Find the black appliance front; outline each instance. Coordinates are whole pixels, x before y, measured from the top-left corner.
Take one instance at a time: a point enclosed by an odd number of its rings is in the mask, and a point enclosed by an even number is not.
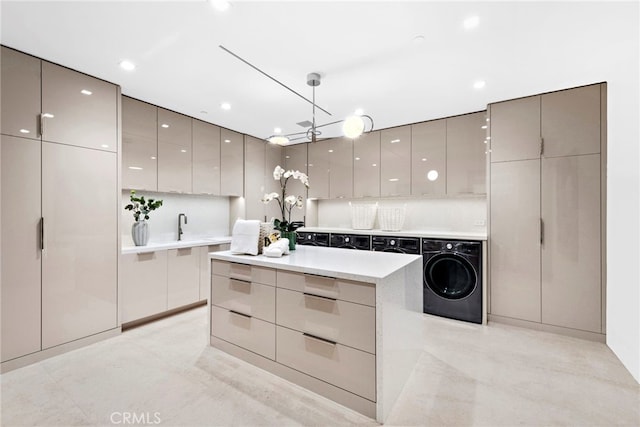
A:
[[[423,280],[424,313],[476,323],[482,323],[483,306],[482,301],[482,243],[477,241],[439,240],[423,239],[422,248],[424,273]]]
[[[380,236],[372,236],[372,250],[377,251],[411,254],[420,254],[420,238],[412,237],[381,236]]]
[[[297,244],[303,245],[329,247],[329,233],[300,232],[297,232]]]
[[[364,250],[371,250],[371,237],[368,235],[342,234],[337,234],[331,233],[330,240],[330,247],[353,249]]]

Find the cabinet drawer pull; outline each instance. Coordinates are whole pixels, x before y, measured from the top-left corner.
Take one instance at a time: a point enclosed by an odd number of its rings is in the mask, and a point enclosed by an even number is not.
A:
[[[334,301],[335,303],[336,299],[337,298],[326,297],[328,296],[323,296],[315,294],[304,292],[303,295],[305,296],[318,298],[326,300]]]
[[[252,316],[247,314],[241,313],[234,310],[229,310],[230,313],[241,316],[247,318],[252,318]]]
[[[304,332],[303,335],[303,336],[316,340],[320,341],[324,343],[330,344],[335,346],[338,343],[334,341],[333,341],[323,338]]]

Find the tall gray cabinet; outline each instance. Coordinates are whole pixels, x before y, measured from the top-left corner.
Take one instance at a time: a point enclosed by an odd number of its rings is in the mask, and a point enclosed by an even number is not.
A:
[[[7,361],[116,328],[118,324],[117,313],[118,205],[118,108],[119,88],[114,85],[15,51],[2,46],[2,114],[1,132],[2,192],[1,217],[2,239],[1,281],[2,321],[2,363]]]
[[[604,206],[606,134],[606,84],[598,84],[497,103],[489,105],[490,127],[490,188],[489,203],[490,249],[490,315],[600,334],[605,334],[604,313],[604,281],[602,271],[604,232],[603,222]]]

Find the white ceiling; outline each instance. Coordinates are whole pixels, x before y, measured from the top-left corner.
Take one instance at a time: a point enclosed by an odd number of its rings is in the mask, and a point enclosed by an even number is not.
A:
[[[1,1],[1,40],[3,44],[121,85],[124,94],[263,139],[271,134],[277,125],[286,133],[304,130],[295,123],[311,119],[311,105],[220,49],[221,44],[308,98],[312,95],[305,76],[311,71],[322,74],[322,83],[316,90],[316,103],[334,115],[316,114],[319,123],[342,119],[359,107],[374,118],[377,129],[486,109],[486,103],[606,80],[606,68],[615,66],[638,32],[622,24],[634,3],[614,4],[607,2],[362,2],[292,2],[234,2],[227,12],[218,12],[206,0],[171,2],[111,2]],[[464,30],[463,21],[470,16],[479,16],[479,25],[474,30]],[[138,66],[134,72],[123,71],[117,64],[126,57]],[[476,80],[487,81],[483,89],[472,88]],[[411,41],[418,35],[425,36],[422,45]],[[230,111],[221,110],[222,101],[233,105]]]

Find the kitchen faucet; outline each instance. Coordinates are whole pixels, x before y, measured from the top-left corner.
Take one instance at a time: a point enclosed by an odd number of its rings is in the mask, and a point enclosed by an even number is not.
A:
[[[181,219],[184,218],[184,224],[187,224],[187,216],[183,213],[179,213],[178,216],[178,241],[182,240],[181,239],[181,235],[183,234],[182,227],[182,223]]]

